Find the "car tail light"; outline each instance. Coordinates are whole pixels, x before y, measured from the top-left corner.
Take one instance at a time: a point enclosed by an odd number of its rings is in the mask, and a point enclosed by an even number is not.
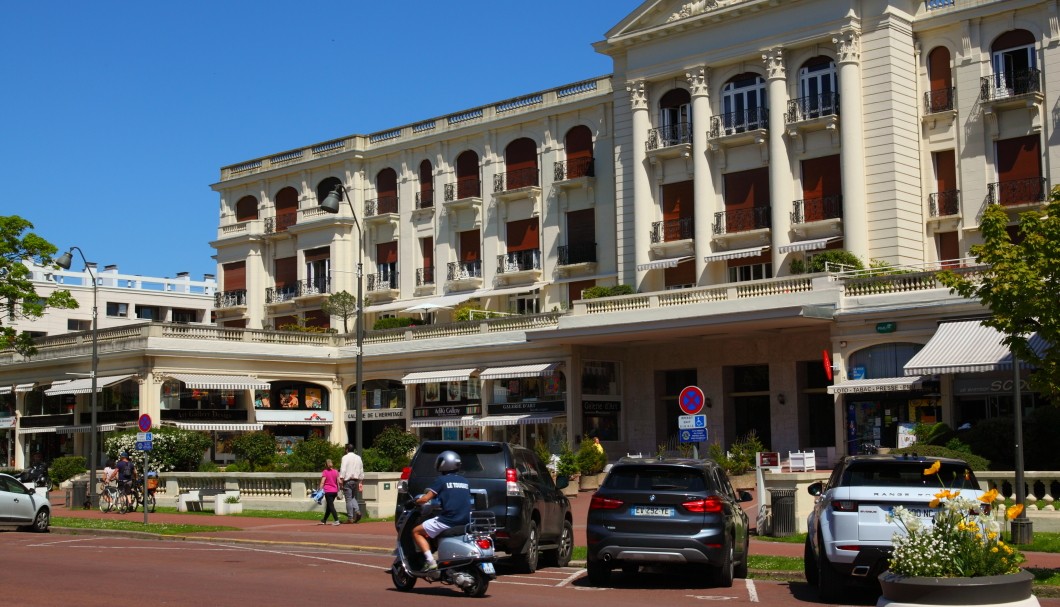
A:
[[[512,468],[507,468],[505,471],[506,485],[506,494],[510,497],[520,497],[522,493],[518,483],[518,473],[516,469]]]
[[[690,512],[699,513],[717,514],[722,512],[723,504],[721,499],[716,496],[712,496],[702,499],[689,501],[682,503],[682,507]]]
[[[840,550],[851,551],[860,551],[863,546],[857,545],[836,545],[836,549]]]
[[[834,511],[843,512],[856,512],[858,509],[858,502],[851,500],[832,500],[832,507]]]
[[[411,467],[405,466],[407,467],[404,467],[401,474],[400,479],[406,481],[410,478],[411,474]]]
[[[624,502],[620,500],[604,497],[594,494],[591,499],[589,507],[590,510],[598,509],[603,510],[617,509],[623,506]]]
[[[488,537],[476,539],[476,543],[478,547],[484,550],[489,550],[493,548],[492,540]]]

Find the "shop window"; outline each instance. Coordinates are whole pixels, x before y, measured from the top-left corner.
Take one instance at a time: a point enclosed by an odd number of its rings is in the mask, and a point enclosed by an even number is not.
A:
[[[524,315],[529,314],[536,314],[540,312],[540,289],[535,289],[528,292],[515,295],[511,298],[511,313],[518,314]]]
[[[729,278],[729,282],[742,282],[772,278],[773,277],[772,262],[733,265],[728,268]]]
[[[612,396],[617,396],[621,394],[619,379],[619,364],[615,362],[599,361],[587,361],[583,366],[581,387],[583,395]]]
[[[255,390],[254,406],[258,409],[286,409],[309,410],[329,410],[328,396],[327,391],[316,385],[298,382],[274,382],[269,390]]]
[[[501,379],[493,381],[493,402],[501,404],[507,403],[534,402],[565,400],[566,390],[565,375],[557,371],[550,375],[540,377]]]
[[[922,344],[908,343],[889,343],[869,347],[852,353],[848,362],[848,379],[865,379],[899,377],[904,376],[904,366],[923,346]]]

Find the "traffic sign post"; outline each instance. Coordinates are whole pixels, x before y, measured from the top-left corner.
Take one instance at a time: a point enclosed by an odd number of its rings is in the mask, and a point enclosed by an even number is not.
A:
[[[678,416],[679,440],[683,443],[693,443],[693,457],[698,459],[698,443],[707,441],[706,416],[700,414],[707,402],[703,392],[698,386],[690,385],[682,389],[678,398],[678,405],[684,415]]]
[[[701,412],[705,404],[705,397],[703,391],[697,386],[686,386],[679,394],[678,403],[681,411],[688,415],[696,415]]]
[[[142,414],[138,419],[138,428],[140,432],[150,432],[152,425],[152,420],[149,414]]]

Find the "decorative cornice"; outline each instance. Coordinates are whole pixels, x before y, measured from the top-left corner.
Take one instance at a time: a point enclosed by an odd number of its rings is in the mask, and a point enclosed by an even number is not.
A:
[[[631,106],[633,110],[644,109],[648,109],[648,104],[646,86],[644,80],[627,81],[626,89],[630,96]]]
[[[685,76],[690,86],[692,97],[705,96],[710,95],[708,90],[709,82],[709,68],[701,67],[685,73]]]
[[[851,27],[843,29],[838,37],[834,37],[832,41],[837,47],[838,63],[856,63],[860,61],[860,31]]]
[[[784,59],[784,51],[783,47],[773,47],[763,52],[762,59],[765,65],[767,72],[767,79],[771,80],[782,79],[786,79],[786,67]]]
[[[671,15],[667,20],[668,23],[678,20],[683,19],[702,14],[718,7],[719,3],[718,0],[698,0],[686,3],[676,12]]]

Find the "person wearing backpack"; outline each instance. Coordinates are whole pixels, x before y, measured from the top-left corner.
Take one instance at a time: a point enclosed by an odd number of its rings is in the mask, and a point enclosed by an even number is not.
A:
[[[132,485],[136,478],[136,472],[134,464],[130,461],[128,452],[124,451],[121,453],[119,462],[116,464],[118,485],[125,499],[131,501],[133,499],[133,489]]]

